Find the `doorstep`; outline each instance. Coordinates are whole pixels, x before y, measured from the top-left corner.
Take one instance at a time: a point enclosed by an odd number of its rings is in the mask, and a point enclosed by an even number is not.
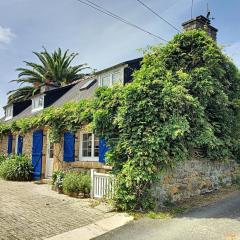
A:
[[[43,179],[34,181],[34,184],[49,184],[53,181],[52,180],[48,178],[49,179]]]

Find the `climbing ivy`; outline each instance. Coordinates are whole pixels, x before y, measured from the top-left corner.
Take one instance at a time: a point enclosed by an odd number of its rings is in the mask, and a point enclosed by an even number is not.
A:
[[[66,104],[61,107],[55,108],[51,107],[46,109],[41,113],[34,116],[25,118],[10,122],[9,124],[3,124],[5,123],[0,124],[0,134],[6,134],[10,133],[19,132],[23,134],[27,133],[29,130],[34,129],[42,128],[46,126],[50,129],[50,141],[54,143],[59,143],[64,132],[68,131],[75,132],[80,129],[84,126],[88,125],[92,120],[92,104],[90,100],[82,100],[79,102],[71,102]]]
[[[221,51],[217,45],[205,32],[194,30],[176,35],[166,46],[154,46],[145,51],[144,58],[140,69],[134,73],[134,82],[121,88],[117,87],[110,89],[100,89],[95,100],[94,125],[96,132],[107,139],[111,147],[107,157],[109,163],[113,165],[117,180],[115,199],[117,207],[124,210],[149,209],[154,207],[154,201],[151,191],[152,184],[156,181],[160,171],[166,168],[173,167],[177,162],[187,159],[195,152],[200,152],[202,156],[212,159],[221,159],[236,158],[239,151],[239,117],[239,97],[240,81],[238,69],[234,65]]]

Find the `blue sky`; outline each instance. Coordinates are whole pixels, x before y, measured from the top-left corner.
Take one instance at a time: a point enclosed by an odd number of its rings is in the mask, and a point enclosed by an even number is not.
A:
[[[159,43],[159,40],[150,36],[107,16],[100,14],[94,10],[83,5],[76,0],[0,0],[0,109],[5,105],[7,99],[6,95],[8,91],[17,87],[16,83],[9,83],[9,81],[16,78],[17,74],[15,68],[24,66],[23,60],[36,61],[31,51],[41,51],[42,45],[51,51],[59,47],[79,53],[76,63],[88,63],[90,67],[97,69],[101,69],[123,61],[142,56],[138,49],[151,45]],[[240,0],[195,0],[193,11],[194,16],[206,14],[208,1],[214,18],[213,25],[219,29],[218,38],[218,43],[224,47],[226,53],[232,57],[237,65],[240,66],[240,30],[239,26],[240,18],[239,12],[240,6]],[[177,32],[146,9],[141,6],[136,0],[91,0],[96,3],[103,6],[117,14],[142,27],[169,40]],[[141,0],[154,9],[173,24],[181,28],[181,23],[190,19],[191,0]],[[0,116],[4,113],[0,110]]]

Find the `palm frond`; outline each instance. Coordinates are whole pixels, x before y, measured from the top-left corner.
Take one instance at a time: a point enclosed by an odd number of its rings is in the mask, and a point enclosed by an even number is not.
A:
[[[38,83],[38,89],[42,86],[48,81],[54,82],[60,85],[68,84],[84,76],[83,71],[89,68],[86,64],[81,64],[73,66],[72,65],[73,60],[78,56],[78,53],[70,53],[68,49],[63,52],[60,47],[52,53],[49,53],[45,47],[43,47],[43,51],[39,52],[32,52],[37,58],[39,62],[38,63],[26,61],[24,61],[26,67],[17,68],[16,70],[18,73],[18,78],[11,81],[16,82],[20,84],[20,86],[23,84],[33,84]],[[32,90],[33,87],[29,86],[27,87],[22,87],[18,89],[14,90],[10,92],[9,100],[13,102],[15,97],[15,100],[24,99],[24,95],[27,99],[29,94],[33,94],[34,90]]]

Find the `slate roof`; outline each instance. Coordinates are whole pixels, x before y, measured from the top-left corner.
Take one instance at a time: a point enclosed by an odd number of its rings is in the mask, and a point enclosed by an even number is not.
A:
[[[88,99],[93,97],[96,89],[97,89],[98,85],[98,82],[96,78],[95,80],[95,77],[84,79],[80,81],[72,88],[65,94],[54,103],[53,104],[52,106],[59,107],[63,105],[68,102],[75,101],[79,101],[83,99]],[[93,80],[92,84],[88,87],[82,90],[81,89],[88,81],[92,80]]]
[[[66,93],[70,89],[77,83],[74,84],[70,84],[66,86],[63,87],[50,90],[43,93],[45,96],[46,100],[48,100],[48,104],[45,108],[45,109],[50,106],[51,106],[53,102],[55,102],[59,97],[60,92],[62,94]],[[10,119],[11,120],[5,121],[5,117],[1,118],[2,122],[8,123],[19,119],[22,118],[28,117],[29,116],[33,116],[38,114],[42,112],[43,110],[38,111],[34,112],[32,112],[32,105],[31,105],[17,115]],[[52,103],[51,102],[52,100]],[[45,106],[45,103],[44,104]]]

